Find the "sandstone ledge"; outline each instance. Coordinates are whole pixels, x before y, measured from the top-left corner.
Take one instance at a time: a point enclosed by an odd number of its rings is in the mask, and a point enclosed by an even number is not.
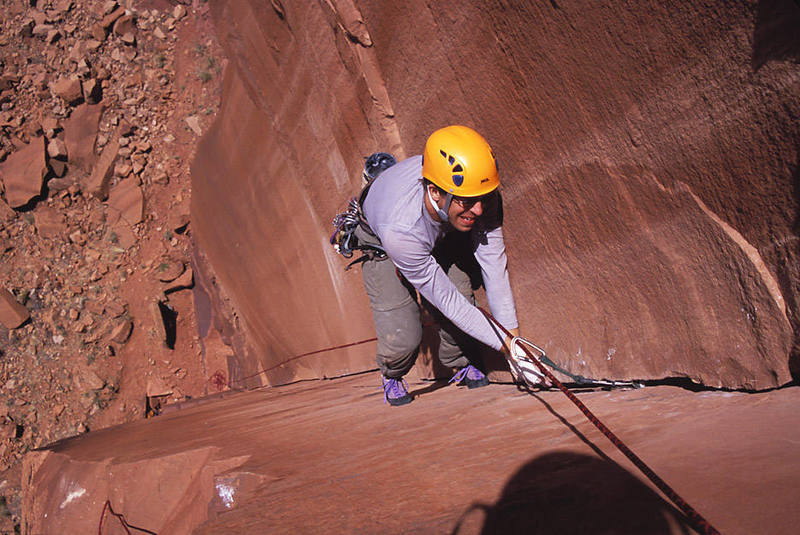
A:
[[[472,391],[428,383],[412,383],[411,390],[419,395],[411,405],[398,409],[383,405],[377,376],[370,374],[322,382],[310,382],[238,394],[233,393],[152,419],[103,430],[62,442],[26,457],[25,518],[31,534],[56,530],[90,534],[96,528],[106,498],[133,524],[161,533],[296,533],[300,531],[444,533],[463,520],[460,533],[478,533],[482,528],[510,534],[535,524],[545,532],[585,532],[589,528],[620,532],[676,533],[680,521],[641,476],[559,391],[532,396],[499,384]],[[579,394],[582,400],[688,502],[724,533],[794,533],[800,514],[797,508],[800,463],[787,444],[800,441],[799,388],[790,388],[757,395],[717,392],[692,393],[669,386],[636,390]],[[748,500],[741,501],[741,482],[746,480]]]

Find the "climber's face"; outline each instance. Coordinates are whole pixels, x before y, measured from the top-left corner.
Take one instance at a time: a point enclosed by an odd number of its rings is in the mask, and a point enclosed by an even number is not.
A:
[[[477,219],[483,214],[484,204],[488,199],[484,197],[470,198],[454,197],[451,202],[448,212],[449,222],[455,229],[463,232],[470,231],[473,227]]]

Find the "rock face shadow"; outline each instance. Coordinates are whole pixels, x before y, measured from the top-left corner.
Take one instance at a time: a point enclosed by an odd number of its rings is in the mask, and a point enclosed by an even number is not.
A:
[[[478,533],[482,535],[537,534],[638,534],[659,535],[692,533],[684,516],[652,489],[616,463],[610,460],[572,452],[552,452],[537,457],[525,464],[509,479],[496,503],[487,505],[476,503],[466,510],[451,533]],[[470,520],[480,515],[477,511],[483,511],[484,520],[479,530],[463,529],[474,525]]]
[[[752,68],[756,71],[769,61],[778,60],[798,61],[800,57],[800,42],[796,37],[796,29],[800,23],[800,3],[796,0],[761,0],[758,5],[753,36]]]
[[[797,311],[798,293],[794,282],[791,266],[793,264],[791,256],[786,270],[780,270],[779,277],[784,295],[788,297],[791,304],[789,308],[790,316],[795,332],[793,346],[789,358],[788,365],[794,384],[800,385],[800,329],[798,325],[800,321],[800,315]],[[793,189],[796,205],[800,206],[800,163],[794,170],[792,178]],[[800,236],[800,210],[796,215],[793,223],[792,230],[795,237]],[[791,252],[800,258],[800,245],[796,242]],[[800,162],[800,150],[797,158]],[[797,9],[800,11],[800,4]]]

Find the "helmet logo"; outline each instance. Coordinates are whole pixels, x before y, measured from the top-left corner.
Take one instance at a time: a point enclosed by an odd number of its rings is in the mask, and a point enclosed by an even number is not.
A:
[[[455,159],[452,155],[448,155],[444,150],[439,150],[440,154],[446,159],[451,167],[453,173],[451,177],[452,181],[456,187],[460,187],[464,181],[464,175],[462,174],[464,171],[463,166],[455,160]]]

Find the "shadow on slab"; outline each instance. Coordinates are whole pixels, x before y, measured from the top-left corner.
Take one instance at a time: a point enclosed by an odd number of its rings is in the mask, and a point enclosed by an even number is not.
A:
[[[658,494],[629,472],[608,458],[603,459],[590,455],[559,451],[545,454],[535,458],[524,465],[508,480],[499,499],[493,504],[474,503],[464,512],[451,533],[478,533],[482,535],[537,534],[638,534],[659,535],[692,533],[684,516]]]
[[[414,399],[422,395],[427,394],[448,386],[449,385],[448,380],[435,380],[426,386],[409,392],[409,393]]]

